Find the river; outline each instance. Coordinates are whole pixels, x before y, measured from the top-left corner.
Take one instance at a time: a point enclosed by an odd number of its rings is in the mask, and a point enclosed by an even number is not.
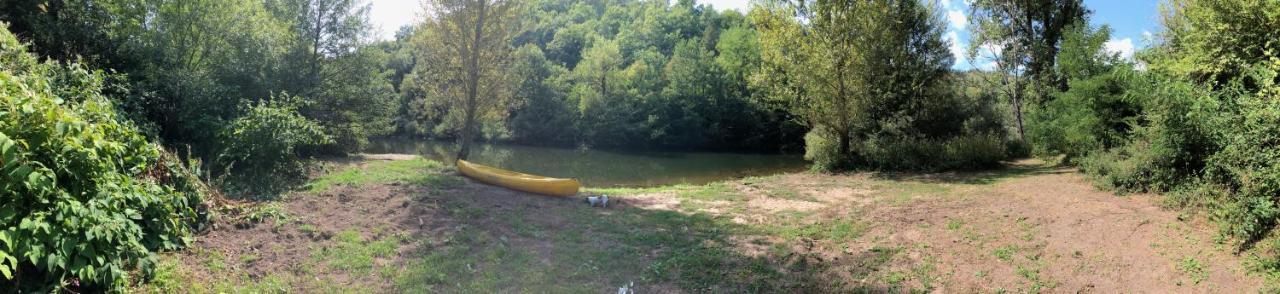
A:
[[[700,184],[722,180],[805,170],[809,164],[798,155],[712,152],[660,151],[626,151],[591,149],[586,150],[578,149],[499,144],[478,144],[472,152],[470,161],[520,172],[554,177],[575,178],[588,187],[641,187],[680,184]],[[366,153],[394,153],[422,155],[427,158],[448,162],[455,154],[452,142],[404,139],[383,139],[374,141]]]

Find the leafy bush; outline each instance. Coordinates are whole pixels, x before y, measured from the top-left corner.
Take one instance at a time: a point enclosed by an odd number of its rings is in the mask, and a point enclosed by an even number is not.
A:
[[[1218,115],[1203,107],[1213,103],[1211,98],[1202,87],[1160,75],[1143,75],[1130,82],[1125,95],[1140,107],[1140,114],[1132,123],[1132,131],[1124,135],[1120,146],[1103,150],[1097,150],[1080,160],[1079,164],[1082,170],[1094,176],[1101,186],[1125,192],[1161,192],[1170,191],[1190,179],[1204,167],[1204,160],[1214,149],[1214,142],[1207,137],[1205,117]]]
[[[1125,95],[1128,84],[1127,77],[1132,73],[1125,66],[1115,70],[1085,79],[1070,81],[1070,91],[1055,93],[1053,100],[1047,102],[1045,106],[1029,112],[1027,132],[1030,141],[1036,143],[1034,153],[1041,155],[1065,155],[1066,162],[1071,162],[1093,151],[1115,147],[1124,143],[1125,135],[1129,134],[1132,123],[1138,113],[1138,106],[1127,99]]]
[[[1269,67],[1255,67],[1243,78],[1233,83],[1220,94],[1239,97],[1220,99],[1222,108],[1216,115],[1205,118],[1211,126],[1213,142],[1219,144],[1216,152],[1207,158],[1203,176],[1205,181],[1230,193],[1230,200],[1216,213],[1225,234],[1247,241],[1255,240],[1276,226],[1280,213],[1277,203],[1280,199],[1280,147],[1280,99],[1280,83],[1276,82],[1280,74],[1280,59],[1273,59]],[[1256,86],[1259,90],[1253,91],[1249,85]]]
[[[846,160],[847,154],[840,154],[835,140],[826,136],[827,132],[823,132],[816,129],[809,132],[804,136],[805,144],[805,153],[804,158],[812,162],[811,170],[820,171],[834,171],[847,168],[848,161]]]
[[[123,288],[136,268],[147,274],[153,269],[155,251],[178,249],[188,244],[193,228],[204,221],[203,186],[178,160],[147,141],[134,126],[124,122],[101,92],[102,74],[77,67],[37,62],[7,30],[0,29],[0,289],[47,292],[67,290],[95,292]]]
[[[233,120],[224,127],[220,133],[221,149],[217,161],[226,169],[240,173],[245,185],[252,188],[264,183],[260,181],[270,178],[286,178],[299,175],[303,168],[300,158],[315,152],[326,145],[334,143],[319,124],[301,116],[298,112],[301,100],[295,97],[285,94],[266,101],[248,104],[243,107],[244,115]],[[262,177],[262,175],[273,175],[270,177]]]
[[[943,170],[969,170],[998,167],[1001,160],[1008,158],[1008,152],[1002,136],[991,134],[966,134],[947,139],[901,138],[871,140],[865,141],[858,149],[864,165],[878,169],[893,170],[936,171]]]

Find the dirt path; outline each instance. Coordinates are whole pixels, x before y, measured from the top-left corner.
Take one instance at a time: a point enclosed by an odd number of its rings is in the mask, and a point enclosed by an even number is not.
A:
[[[1056,292],[1140,292],[1153,293],[1198,292],[1238,293],[1257,291],[1262,279],[1247,276],[1240,257],[1230,254],[1228,248],[1213,242],[1214,232],[1206,223],[1180,221],[1177,213],[1160,208],[1154,203],[1158,196],[1146,195],[1119,196],[1097,190],[1077,172],[1065,169],[1047,169],[977,188],[956,184],[952,197],[925,199],[904,205],[870,207],[866,213],[875,224],[871,239],[883,236],[887,243],[901,245],[913,244],[919,257],[907,263],[916,265],[934,260],[937,272],[944,275],[938,289],[965,292],[994,289],[1049,290]],[[878,242],[858,242],[865,246]],[[928,182],[947,183],[924,179]]]
[[[1242,268],[1242,258],[1213,242],[1214,233],[1208,224],[1180,220],[1177,213],[1160,209],[1149,195],[1118,196],[1095,189],[1073,170],[1021,165],[995,172],[921,175],[827,175],[799,173],[699,185],[644,189],[588,190],[612,195],[616,205],[608,209],[592,208],[574,199],[530,195],[471,182],[435,162],[386,156],[344,163],[335,172],[315,180],[311,189],[237,213],[235,219],[200,237],[196,247],[165,259],[159,279],[142,290],[198,292],[563,292],[599,293],[632,283],[642,293],[699,292],[1003,292],[1252,292],[1262,287],[1262,278],[1251,276]]]

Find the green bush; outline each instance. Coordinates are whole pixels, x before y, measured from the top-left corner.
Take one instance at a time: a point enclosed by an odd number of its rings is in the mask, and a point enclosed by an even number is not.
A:
[[[947,169],[955,169],[970,170],[992,168],[999,167],[1000,161],[1010,158],[1011,151],[1002,136],[994,134],[980,134],[976,135],[965,135],[953,138],[944,143],[948,158],[943,166]]]
[[[263,180],[296,177],[303,171],[302,158],[334,143],[330,136],[324,133],[321,125],[300,115],[298,109],[302,100],[286,94],[261,102],[246,104],[242,111],[244,115],[229,122],[220,133],[221,146],[218,161],[224,169],[230,170],[240,181],[234,181],[249,187],[262,187]]]
[[[1206,159],[1203,177],[1205,181],[1230,193],[1230,200],[1217,211],[1224,233],[1245,241],[1256,240],[1276,226],[1280,213],[1277,203],[1280,199],[1280,147],[1280,99],[1280,86],[1277,82],[1280,59],[1272,61],[1271,67],[1255,67],[1243,78],[1221,91],[1221,95],[1236,96],[1217,99],[1223,102],[1221,110],[1214,115],[1205,118],[1209,123],[1213,141],[1218,144],[1216,151]],[[1255,87],[1259,90],[1249,89]]]
[[[804,136],[805,146],[805,153],[804,158],[812,162],[811,169],[817,171],[836,171],[841,169],[848,168],[847,154],[839,154],[838,147],[833,138],[828,138],[825,132],[816,129],[809,132]]]
[[[123,289],[135,269],[148,274],[153,268],[155,251],[178,249],[190,243],[191,230],[204,221],[203,186],[178,160],[147,141],[134,126],[124,122],[101,92],[102,74],[77,67],[37,62],[7,30],[0,29],[0,288],[25,292],[84,291],[95,292]]]

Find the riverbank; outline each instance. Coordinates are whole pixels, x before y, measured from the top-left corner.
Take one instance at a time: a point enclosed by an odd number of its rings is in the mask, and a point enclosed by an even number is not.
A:
[[[1076,171],[1021,162],[998,171],[976,173],[827,175],[803,172],[694,185],[636,189],[595,189],[614,199],[608,209],[591,208],[579,200],[531,195],[471,182],[437,161],[390,157],[331,163],[333,171],[313,178],[306,188],[273,201],[225,209],[230,216],[188,250],[163,256],[156,279],[139,290],[198,292],[577,292],[600,293],[631,284],[642,293],[691,292],[943,291],[950,292],[1108,292],[1138,289],[1155,292],[1251,292],[1263,286],[1262,278],[1251,275],[1228,247],[1214,243],[1212,226],[1158,207],[1151,195],[1118,196],[1095,189]]]

